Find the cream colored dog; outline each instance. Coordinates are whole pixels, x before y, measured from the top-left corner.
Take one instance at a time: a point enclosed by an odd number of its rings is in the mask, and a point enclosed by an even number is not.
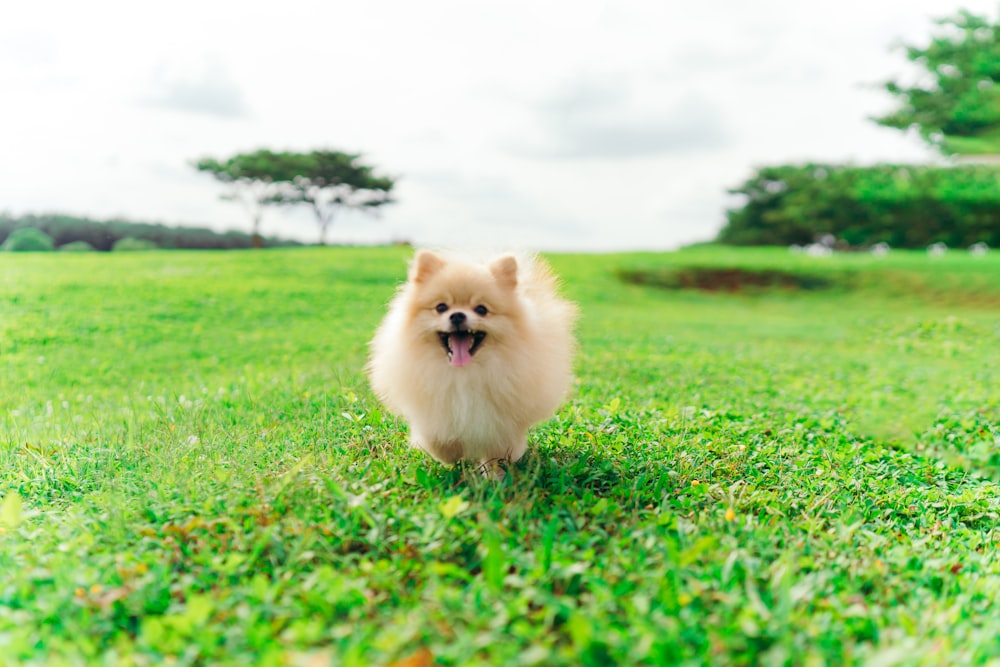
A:
[[[372,342],[368,372],[375,393],[391,411],[409,422],[411,444],[446,464],[462,459],[477,461],[492,470],[496,464],[516,461],[526,452],[528,427],[551,416],[565,398],[572,380],[574,305],[558,296],[555,277],[540,259],[503,256],[484,264],[428,251],[419,251],[411,265],[408,281],[400,288]]]

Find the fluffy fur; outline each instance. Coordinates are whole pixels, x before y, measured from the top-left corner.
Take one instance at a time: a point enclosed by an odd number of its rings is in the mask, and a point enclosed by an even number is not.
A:
[[[497,461],[514,462],[526,452],[528,427],[551,416],[563,401],[571,384],[575,306],[557,295],[555,278],[540,258],[505,255],[485,264],[423,250],[411,262],[408,281],[399,290],[372,341],[368,371],[374,392],[392,412],[409,422],[411,443],[445,464],[465,459],[487,464]]]

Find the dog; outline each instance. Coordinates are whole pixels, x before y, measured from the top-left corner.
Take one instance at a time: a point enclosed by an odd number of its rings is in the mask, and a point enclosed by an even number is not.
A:
[[[577,306],[559,296],[555,277],[545,262],[534,256],[503,255],[486,262],[421,249],[411,263],[407,282],[399,289],[372,341],[367,369],[373,391],[391,412],[403,418],[410,427],[410,444],[445,464],[467,459],[479,463],[485,471],[500,469],[520,459],[526,450],[529,427],[552,416],[565,399],[572,383],[572,361],[576,346],[573,331],[577,316]]]

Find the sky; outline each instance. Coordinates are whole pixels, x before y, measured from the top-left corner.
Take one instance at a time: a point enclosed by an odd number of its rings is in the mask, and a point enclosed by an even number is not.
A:
[[[898,45],[928,41],[934,20],[962,9],[997,17],[997,0],[847,0],[819,4],[800,0],[606,0],[449,0],[283,1],[178,0],[170,3],[36,0],[4,7],[0,34],[0,211],[15,214],[50,212],[249,231],[249,218],[237,204],[221,200],[222,186],[190,165],[204,155],[222,158],[242,151],[334,149],[361,153],[380,173],[398,178],[397,202],[376,217],[349,213],[335,219],[328,240],[346,243],[411,242],[420,245],[580,251],[663,250],[715,237],[736,200],[728,193],[762,165],[799,162],[924,162],[940,160],[917,138],[869,121],[895,105],[879,83],[916,74]],[[313,242],[319,229],[306,210],[267,209],[262,225],[264,233]]]

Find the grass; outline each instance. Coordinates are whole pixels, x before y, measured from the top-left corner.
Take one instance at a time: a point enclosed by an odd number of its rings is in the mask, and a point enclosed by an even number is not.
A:
[[[773,250],[694,249],[675,254],[561,255],[550,258],[582,311],[576,392],[557,417],[535,429],[530,453],[502,485],[479,479],[472,466],[444,467],[407,448],[404,425],[380,411],[363,378],[366,344],[405,266],[406,250],[384,248],[211,253],[163,252],[106,256],[5,255],[0,267],[0,664],[511,665],[701,664],[910,665],[1000,664],[1000,515],[999,258],[895,253],[881,260],[857,255],[813,260]],[[806,292],[780,288],[734,295],[629,284],[618,275],[695,266],[802,272],[830,277],[834,287]]]

